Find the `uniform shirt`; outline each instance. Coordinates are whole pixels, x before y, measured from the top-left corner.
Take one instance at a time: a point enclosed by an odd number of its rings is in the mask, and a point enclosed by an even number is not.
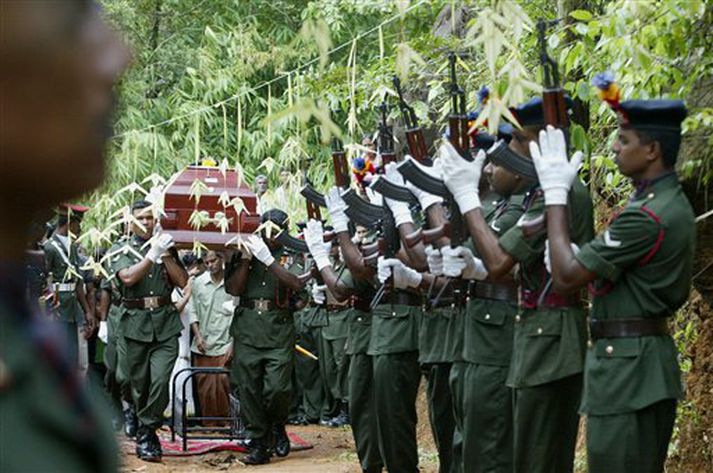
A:
[[[64,337],[56,333],[56,325],[48,323],[24,305],[25,280],[21,266],[13,269],[3,265],[0,269],[0,472],[22,471],[43,472],[55,471],[88,472],[113,472],[118,470],[118,451],[115,438],[108,422],[99,414],[111,412],[108,406],[100,406],[87,393],[66,356],[62,343]]]
[[[521,309],[515,320],[513,351],[507,383],[509,387],[518,388],[531,387],[551,382],[583,371],[587,332],[585,311],[579,307],[567,307],[553,308],[539,307],[534,309]],[[519,263],[518,280],[520,291],[529,291],[535,294],[534,298],[544,290],[550,277],[546,270],[543,259],[546,239],[546,227],[532,234],[525,234],[521,223],[544,217],[545,208],[544,197],[538,188],[533,188],[525,197],[525,212],[518,222],[500,237],[499,245]],[[580,246],[593,238],[593,207],[588,191],[578,178],[573,184],[569,197],[569,228],[572,242]]]
[[[69,251],[67,251],[67,246],[61,237],[55,233],[51,238],[46,241],[43,247],[45,254],[47,272],[52,275],[52,279],[53,283],[58,283],[81,284],[82,280],[80,276],[80,265],[78,257],[77,245],[73,243],[69,246]],[[75,322],[82,323],[84,319],[83,311],[79,303],[76,290],[58,292],[59,306],[56,311],[61,322]]]
[[[348,355],[365,354],[368,352],[371,335],[372,317],[372,313],[363,311],[355,308],[350,308],[347,312],[348,329],[347,330],[347,340],[345,346],[345,353]],[[340,276],[339,280],[344,286],[353,290],[355,296],[362,300],[371,301],[375,293],[375,288],[368,281],[362,280],[356,280],[352,275],[348,268],[345,268]]]
[[[125,286],[118,275],[121,270],[132,266],[141,261],[149,250],[149,246],[146,241],[134,235],[112,256],[111,267],[122,298],[127,299],[138,299],[148,297],[166,297],[170,299],[173,288],[164,265],[160,264],[153,264],[142,280],[132,286]],[[161,307],[145,309],[121,307],[121,319],[119,329],[124,337],[143,342],[164,341],[181,333],[182,327],[179,314],[174,305],[170,303]]]
[[[512,353],[514,318],[518,309],[515,302],[510,302],[486,299],[471,298],[466,306],[465,323],[462,357],[465,362],[496,366],[509,366]],[[506,198],[500,198],[488,206],[484,205],[483,210],[484,217],[489,226],[497,236],[501,236],[514,226],[524,212],[525,193],[521,192]],[[478,254],[473,241],[469,239],[465,246],[471,249],[476,256]]]
[[[188,323],[198,322],[200,331],[205,341],[205,353],[201,353],[198,349],[196,339],[194,339],[191,348],[194,353],[210,356],[220,356],[226,353],[232,342],[229,331],[234,311],[234,298],[225,291],[223,279],[216,284],[212,279],[209,273],[205,272],[194,280],[189,306]]]
[[[253,257],[249,263],[249,272],[245,289],[241,297],[240,306],[236,308],[230,329],[230,333],[234,337],[236,342],[256,348],[286,348],[293,349],[295,337],[295,329],[291,309],[290,292],[266,266]],[[294,267],[294,257],[285,248],[279,248],[270,251],[277,262],[287,268]],[[255,300],[266,300],[270,302],[271,308],[265,311],[257,309],[254,305]]]
[[[584,246],[576,257],[581,264],[599,276],[592,286],[593,299],[591,314],[592,319],[602,320],[669,317],[687,300],[690,288],[695,244],[695,227],[693,211],[681,188],[675,173],[671,173],[643,186],[605,232]],[[640,409],[663,399],[681,397],[681,387],[676,348],[670,336],[598,339],[587,353],[583,407],[584,412],[601,415],[629,412]]]

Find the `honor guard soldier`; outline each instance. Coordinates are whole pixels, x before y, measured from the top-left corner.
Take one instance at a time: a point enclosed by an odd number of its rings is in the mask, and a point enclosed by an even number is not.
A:
[[[179,261],[172,237],[161,233],[154,234],[155,224],[152,205],[145,201],[137,201],[132,206],[132,215],[141,226],[132,222],[132,235],[112,263],[122,296],[120,330],[126,345],[126,367],[138,421],[136,453],[139,458],[148,461],[160,461],[162,454],[161,446],[156,431],[163,423],[163,412],[169,401],[169,389],[170,375],[178,353],[178,336],[182,329],[181,318],[170,298],[174,287],[184,287],[189,276]]]
[[[76,240],[81,232],[81,222],[85,213],[90,208],[82,206],[63,204],[57,208],[57,225],[55,230],[43,246],[45,255],[45,263],[48,274],[52,282],[52,289],[57,296],[58,306],[53,310],[56,314],[65,331],[71,358],[79,370],[81,363],[86,363],[87,355],[87,346],[84,337],[85,331],[91,332],[95,323],[95,318],[90,308],[86,295],[85,286],[80,267],[79,250]]]
[[[500,236],[489,226],[484,217],[477,187],[472,184],[479,181],[484,158],[468,162],[462,158],[446,143],[442,152],[444,180],[464,215],[470,234],[491,278],[497,280],[504,278],[518,265],[519,311],[515,317],[513,351],[507,382],[508,387],[514,388],[514,472],[565,472],[572,471],[579,419],[578,412],[582,386],[582,375],[586,345],[586,323],[582,300],[578,294],[564,294],[554,290],[543,263],[546,235],[544,224],[545,206],[542,189],[537,185],[530,188],[523,202],[523,214],[516,224]],[[508,145],[502,144],[487,153],[492,161],[507,162],[510,169],[519,169],[518,174],[536,176],[528,144],[544,126],[542,99],[538,97],[511,110],[522,128],[513,131],[513,137]],[[593,237],[593,208],[588,192],[580,181],[576,180],[568,197],[571,202],[568,222],[573,240],[581,245]]]
[[[595,82],[619,117],[618,135],[612,146],[619,171],[631,179],[636,189],[627,205],[612,220],[604,232],[576,250],[567,225],[568,203],[565,197],[582,159],[577,155],[568,160],[562,132],[553,128],[540,133],[539,145],[532,143],[532,153],[545,197],[551,265],[555,288],[569,292],[589,285],[592,301],[589,326],[591,341],[586,360],[582,412],[587,415],[587,447],[589,471],[593,473],[662,473],[676,414],[676,404],[682,393],[676,346],[668,330],[667,320],[687,301],[691,282],[695,240],[694,214],[674,171],[681,138],[681,123],[688,113],[680,100],[631,100],[618,103],[618,89],[609,74],[596,76]]]
[[[100,184],[104,176],[106,162],[103,154],[110,134],[114,84],[128,63],[128,51],[104,21],[95,2],[80,0],[61,1],[3,2],[0,17],[2,67],[0,71],[2,118],[0,122],[0,148],[2,152],[0,176],[0,210],[3,220],[0,236],[0,472],[24,471],[113,472],[118,470],[117,447],[109,425],[78,377],[74,362],[70,361],[57,324],[50,324],[27,299],[27,284],[23,259],[32,220],[60,203],[86,193]]]
[[[267,228],[262,235],[253,235],[244,243],[248,251],[243,251],[239,258],[235,255],[226,273],[226,290],[229,294],[240,297],[240,305],[236,308],[230,330],[234,340],[233,377],[237,384],[242,413],[250,443],[250,453],[240,460],[246,464],[262,464],[269,463],[272,449],[279,456],[283,457],[289,454],[290,444],[284,427],[289,413],[291,397],[291,377],[294,363],[295,333],[291,295],[302,290],[306,283],[288,270],[290,255],[274,238],[279,231],[287,228],[288,217],[282,210],[272,209],[262,214],[261,221]],[[271,225],[280,229],[270,231]]]
[[[303,235],[326,287],[331,291],[336,300],[349,302],[350,309],[346,312],[348,327],[345,354],[349,357],[348,390],[349,413],[352,432],[361,468],[364,473],[381,473],[384,464],[380,456],[374,394],[372,357],[367,354],[371,332],[371,311],[369,306],[375,291],[368,279],[356,279],[348,267],[338,270],[334,268],[329,258],[333,245],[324,242],[322,223],[315,220],[309,220]],[[335,231],[345,234],[339,239],[342,251],[359,253],[359,249],[340,225]]]

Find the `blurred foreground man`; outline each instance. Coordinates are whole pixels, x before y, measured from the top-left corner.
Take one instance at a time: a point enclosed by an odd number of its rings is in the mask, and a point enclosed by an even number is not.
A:
[[[0,100],[3,118],[0,125],[0,207],[4,224],[0,237],[0,471],[29,471],[108,472],[117,470],[116,446],[108,423],[98,416],[92,401],[81,386],[56,329],[43,323],[26,302],[23,257],[27,237],[33,216],[65,200],[77,197],[100,184],[105,172],[104,149],[109,134],[113,101],[112,87],[128,62],[128,52],[102,20],[97,7],[91,1],[3,2],[0,17],[2,36],[0,47]],[[74,171],[70,178],[64,178],[67,168]]]

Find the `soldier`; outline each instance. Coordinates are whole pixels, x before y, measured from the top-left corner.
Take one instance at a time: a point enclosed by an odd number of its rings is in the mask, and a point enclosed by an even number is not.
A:
[[[323,242],[322,222],[310,221],[304,233],[306,241],[324,282],[336,299],[341,301],[348,300],[351,307],[347,317],[348,328],[345,352],[349,358],[348,393],[350,421],[361,469],[365,473],[380,473],[384,466],[380,451],[375,398],[373,370],[373,357],[367,353],[371,336],[372,313],[369,306],[375,290],[371,283],[373,276],[356,278],[349,266],[337,273],[328,257],[332,246]],[[338,234],[340,248],[345,252],[352,254],[360,253],[358,248],[342,225],[345,220],[341,220],[334,229]],[[358,266],[357,275],[370,274],[364,266]],[[344,258],[347,266],[350,259]]]
[[[32,217],[98,186],[104,177],[105,162],[103,158],[112,110],[112,87],[129,60],[127,50],[102,19],[94,4],[86,1],[3,2],[0,18],[1,40],[0,97],[4,116],[0,124],[0,147],[3,151],[0,178],[0,209],[4,218],[0,241],[0,420],[0,471],[43,471],[112,472],[118,469],[117,448],[109,426],[80,382],[58,337],[56,326],[48,324],[27,302],[23,258]],[[66,178],[68,169],[76,171]]]
[[[513,352],[506,385],[514,389],[514,472],[565,472],[572,471],[578,424],[577,409],[581,395],[583,362],[586,337],[585,317],[580,296],[564,295],[552,289],[542,259],[545,250],[544,205],[542,190],[535,184],[529,189],[524,200],[524,213],[515,225],[499,237],[485,220],[477,187],[472,184],[479,181],[485,156],[470,162],[463,160],[448,143],[441,150],[444,179],[465,218],[479,255],[493,280],[505,278],[518,263],[520,311],[515,317]],[[536,98],[512,110],[522,128],[513,131],[513,137],[508,146],[500,146],[489,153],[492,159],[508,162],[508,167],[521,175],[528,174],[535,177],[528,144],[544,126],[542,99]],[[579,243],[587,242],[593,234],[592,202],[584,186],[577,180],[572,188],[569,222],[573,239]]]
[[[349,367],[349,359],[345,353],[348,327],[347,320],[349,309],[348,300],[339,300],[328,286],[315,286],[313,294],[323,291],[323,295],[318,296],[324,297],[324,308],[326,316],[326,324],[321,330],[319,354],[320,352],[320,366],[322,378],[328,391],[328,395],[325,400],[328,404],[324,424],[331,427],[341,427],[349,424],[348,405],[348,386],[347,379]],[[339,274],[347,269],[339,256],[339,245],[332,245],[330,253],[335,271]]]
[[[295,328],[290,304],[291,292],[300,292],[306,283],[286,268],[290,261],[290,255],[274,238],[274,231],[266,230],[265,241],[261,236],[253,235],[246,242],[247,251],[243,251],[239,259],[234,257],[226,273],[226,291],[233,296],[240,296],[240,306],[236,308],[230,331],[234,339],[235,356],[232,368],[237,385],[247,433],[250,440],[250,453],[240,460],[246,464],[268,464],[272,447],[278,456],[283,457],[289,454],[290,444],[284,427],[290,409],[291,377],[294,360]],[[273,224],[283,230],[287,227],[287,216],[282,210],[272,209],[262,214],[261,221],[269,227]]]
[[[610,101],[619,118],[618,135],[612,146],[620,172],[631,179],[636,189],[627,205],[614,218],[602,234],[585,244],[576,240],[581,250],[571,244],[566,194],[576,176],[582,155],[576,155],[568,162],[564,137],[561,131],[552,129],[540,133],[539,144],[531,143],[533,157],[545,197],[551,265],[555,287],[562,292],[576,290],[589,284],[593,298],[589,324],[591,341],[586,360],[582,412],[587,415],[587,447],[589,471],[594,473],[663,472],[676,413],[676,404],[682,393],[677,351],[666,322],[686,301],[690,290],[695,240],[694,213],[681,188],[674,169],[680,144],[681,124],[687,113],[683,102],[676,100],[630,100],[619,103],[617,98]],[[603,88],[617,87],[610,79],[599,77],[605,81]]]
[[[53,289],[57,295],[59,305],[54,311],[58,316],[58,320],[63,326],[72,358],[83,376],[86,374],[86,369],[87,351],[86,338],[93,330],[95,323],[95,318],[87,298],[84,281],[80,267],[79,248],[76,241],[81,232],[81,221],[88,207],[63,204],[57,210],[58,217],[56,229],[43,246],[45,257],[45,265],[50,278],[53,282]]]
[[[118,279],[115,277],[116,272],[112,267],[113,258],[127,244],[128,236],[123,236],[109,249],[105,262],[105,269],[109,277],[102,279],[100,287],[100,297],[97,311],[101,320],[100,325],[106,326],[107,340],[104,356],[104,362],[107,369],[104,380],[105,386],[113,400],[116,412],[123,413],[123,425],[125,435],[131,438],[136,437],[137,423],[136,413],[131,395],[131,390],[126,369],[126,344],[120,328],[120,324],[122,313]],[[114,420],[116,425],[120,427],[121,423],[118,418]],[[100,327],[100,332],[104,331]]]
[[[180,316],[170,298],[174,286],[183,287],[187,284],[188,275],[178,259],[172,237],[167,234],[154,234],[155,222],[152,206],[148,202],[140,200],[132,204],[132,214],[142,227],[132,222],[132,234],[121,251],[113,257],[112,268],[117,278],[122,300],[120,327],[126,346],[126,367],[138,421],[136,453],[144,461],[161,461],[162,451],[156,432],[162,423],[164,410],[169,400],[169,387],[170,375],[178,353],[178,336],[182,329]]]

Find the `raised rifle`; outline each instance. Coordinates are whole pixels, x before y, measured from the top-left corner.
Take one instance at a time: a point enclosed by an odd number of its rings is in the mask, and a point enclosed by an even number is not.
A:
[[[379,126],[378,148],[382,159],[382,170],[388,164],[396,161],[394,149],[394,144],[393,129],[387,124],[388,106],[385,101],[379,107],[381,120]],[[381,176],[376,175],[369,186],[373,190],[390,199],[409,203],[411,205],[417,204],[418,200],[408,188],[394,183]]]
[[[394,75],[393,82],[398,97],[399,105],[406,129],[405,133],[410,154],[415,159],[420,162],[424,162],[430,164],[430,159],[428,155],[428,151],[424,136],[423,129],[419,126],[418,119],[413,108],[405,101],[401,87],[400,79]]]

